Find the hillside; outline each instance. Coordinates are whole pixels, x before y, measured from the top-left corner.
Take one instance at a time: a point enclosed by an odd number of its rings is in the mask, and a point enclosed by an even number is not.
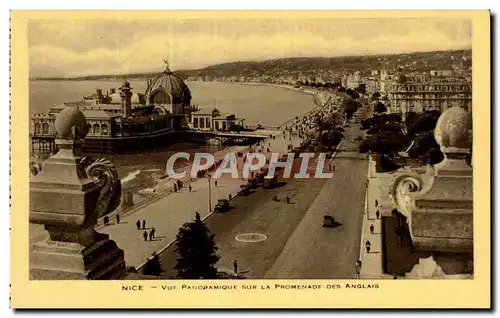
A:
[[[286,58],[261,61],[242,61],[219,64],[196,70],[179,70],[174,73],[183,78],[194,76],[226,77],[239,76],[251,77],[266,76],[295,75],[299,74],[308,76],[319,75],[326,72],[331,73],[359,70],[366,72],[375,69],[379,70],[385,68],[391,70],[402,66],[408,71],[428,71],[434,69],[451,69],[451,65],[464,56],[468,57],[463,66],[469,67],[471,63],[471,50],[456,50],[452,51],[421,52],[385,55],[359,56],[331,57],[314,57]],[[135,73],[137,74],[113,75],[94,75],[72,78],[36,78],[33,80],[86,80],[109,79],[140,79],[149,78],[159,73]]]

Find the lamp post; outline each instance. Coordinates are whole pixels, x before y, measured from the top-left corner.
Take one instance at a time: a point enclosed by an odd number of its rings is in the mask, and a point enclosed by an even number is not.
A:
[[[212,212],[211,203],[211,176],[212,175],[208,174],[208,200],[209,208],[209,212]]]

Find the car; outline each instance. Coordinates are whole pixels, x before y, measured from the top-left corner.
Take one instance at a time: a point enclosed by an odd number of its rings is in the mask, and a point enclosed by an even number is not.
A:
[[[229,211],[230,207],[229,200],[225,199],[219,199],[217,204],[215,205],[214,212],[219,213],[221,213]]]
[[[241,185],[240,190],[238,193],[238,195],[244,196],[248,196],[251,193],[250,188],[248,185]]]
[[[322,223],[323,228],[324,227],[328,227],[332,228],[336,227],[340,225],[340,223],[335,220],[336,219],[329,215],[324,215]]]
[[[271,178],[267,178],[266,177],[265,182],[263,187],[266,189],[270,189],[273,188],[277,185],[278,181],[278,177],[275,175]]]

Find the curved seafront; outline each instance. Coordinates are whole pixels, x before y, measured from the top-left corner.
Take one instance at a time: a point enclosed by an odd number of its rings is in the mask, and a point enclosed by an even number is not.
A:
[[[240,117],[246,118],[245,125],[281,126],[288,123],[310,111],[317,106],[311,98],[312,91],[302,90],[284,85],[249,83],[187,82],[193,94],[192,104],[198,105],[202,108],[217,107],[222,113],[233,113]],[[152,150],[147,153],[139,152],[129,154],[113,155],[106,154],[105,157],[113,161],[117,167],[125,189],[138,190],[154,186],[160,176],[164,173],[165,165],[169,157],[176,151],[183,151],[191,153],[196,151],[213,152],[218,150],[210,147],[201,147],[190,144],[177,144],[170,147]],[[50,107],[71,101],[81,100],[83,96],[92,94],[97,88],[101,88],[105,91],[120,86],[121,82],[117,81],[33,81],[29,83],[30,89],[29,93],[30,113],[46,112]],[[138,92],[144,91],[146,85],[145,81],[130,80],[133,91]]]

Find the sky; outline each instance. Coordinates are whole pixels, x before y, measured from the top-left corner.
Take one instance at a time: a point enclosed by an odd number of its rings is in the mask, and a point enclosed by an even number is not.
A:
[[[471,48],[471,20],[454,18],[412,19],[328,19],[219,19],[131,20],[31,20],[28,25],[28,50],[31,77],[68,77],[101,74],[123,74],[164,70],[164,60],[168,60],[172,70],[195,69],[215,64],[236,61],[262,60],[289,57],[331,57],[351,55],[369,55]]]

